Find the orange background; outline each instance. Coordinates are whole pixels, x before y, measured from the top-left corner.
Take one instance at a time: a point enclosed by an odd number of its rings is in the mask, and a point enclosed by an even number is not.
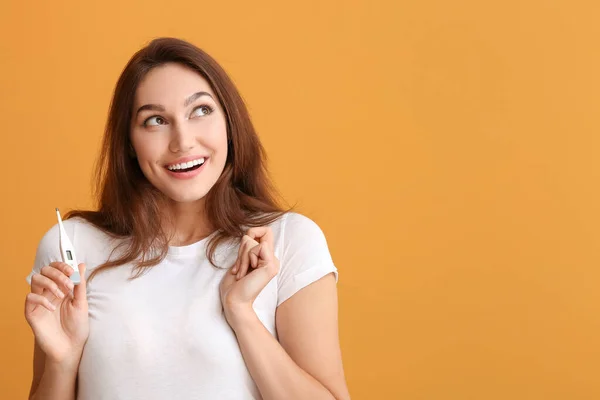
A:
[[[598,112],[600,101],[599,2],[415,0],[411,1],[176,1],[28,2],[3,0],[0,21],[0,103],[3,154],[0,158],[2,174],[1,237],[3,289],[0,293],[0,386],[6,399],[26,398],[31,376],[32,336],[23,316],[26,281],[38,241],[55,220],[54,208],[91,207],[90,178],[114,85],[129,56],[156,36],[176,36],[189,40],[213,54],[238,84],[269,154],[272,175],[286,198],[323,227],[340,274],[339,284],[341,341],[349,388],[354,399],[600,399],[600,232],[600,146]]]

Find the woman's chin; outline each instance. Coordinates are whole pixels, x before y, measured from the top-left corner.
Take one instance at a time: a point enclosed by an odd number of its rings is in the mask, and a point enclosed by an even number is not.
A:
[[[200,202],[204,200],[205,193],[200,193],[196,194],[190,193],[169,193],[168,197],[175,203],[184,204],[188,203],[192,204]]]

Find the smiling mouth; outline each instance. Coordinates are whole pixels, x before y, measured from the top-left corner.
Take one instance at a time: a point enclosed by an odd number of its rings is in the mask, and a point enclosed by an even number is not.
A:
[[[172,172],[176,173],[180,173],[192,171],[197,169],[201,167],[204,164],[197,164],[199,165],[195,165],[189,168],[182,169],[170,170]]]
[[[175,173],[183,173],[193,171],[202,167],[205,163],[207,159],[204,157],[199,159],[198,159],[191,162],[185,163],[171,165],[165,167],[168,171]]]

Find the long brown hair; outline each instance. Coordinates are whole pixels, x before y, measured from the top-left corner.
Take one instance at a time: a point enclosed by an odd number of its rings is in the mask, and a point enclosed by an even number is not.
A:
[[[96,162],[94,178],[94,194],[98,211],[73,210],[65,214],[65,219],[77,217],[83,218],[114,238],[124,239],[112,252],[124,245],[125,250],[119,258],[105,262],[92,272],[90,279],[100,270],[119,266],[131,262],[136,262],[136,277],[165,258],[168,250],[168,238],[161,225],[160,213],[165,211],[166,198],[144,176],[136,159],[131,156],[130,127],[134,97],[139,83],[151,69],[169,62],[178,63],[194,70],[207,80],[217,97],[226,116],[228,145],[228,154],[223,172],[206,196],[205,213],[215,231],[207,246],[207,256],[215,267],[214,254],[219,244],[229,239],[243,236],[245,228],[269,224],[286,212],[280,205],[281,200],[268,176],[265,151],[258,138],[243,100],[235,86],[221,66],[209,55],[191,43],[176,38],[157,38],[134,54],[120,75],[114,91],[99,157]]]

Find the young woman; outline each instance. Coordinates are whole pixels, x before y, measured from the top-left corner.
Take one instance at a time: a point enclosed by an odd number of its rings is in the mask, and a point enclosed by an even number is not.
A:
[[[338,343],[336,273],[324,235],[313,221],[278,205],[265,168],[265,155],[240,95],[225,72],[211,57],[190,43],[175,38],[156,39],[135,54],[124,69],[115,88],[97,171],[98,211],[71,211],[63,221],[80,261],[81,284],[73,286],[69,277],[74,271],[60,260],[57,224],[40,240],[32,273],[27,277],[32,287],[25,304],[25,316],[35,335],[34,370],[30,399],[212,399],[349,399]]]

